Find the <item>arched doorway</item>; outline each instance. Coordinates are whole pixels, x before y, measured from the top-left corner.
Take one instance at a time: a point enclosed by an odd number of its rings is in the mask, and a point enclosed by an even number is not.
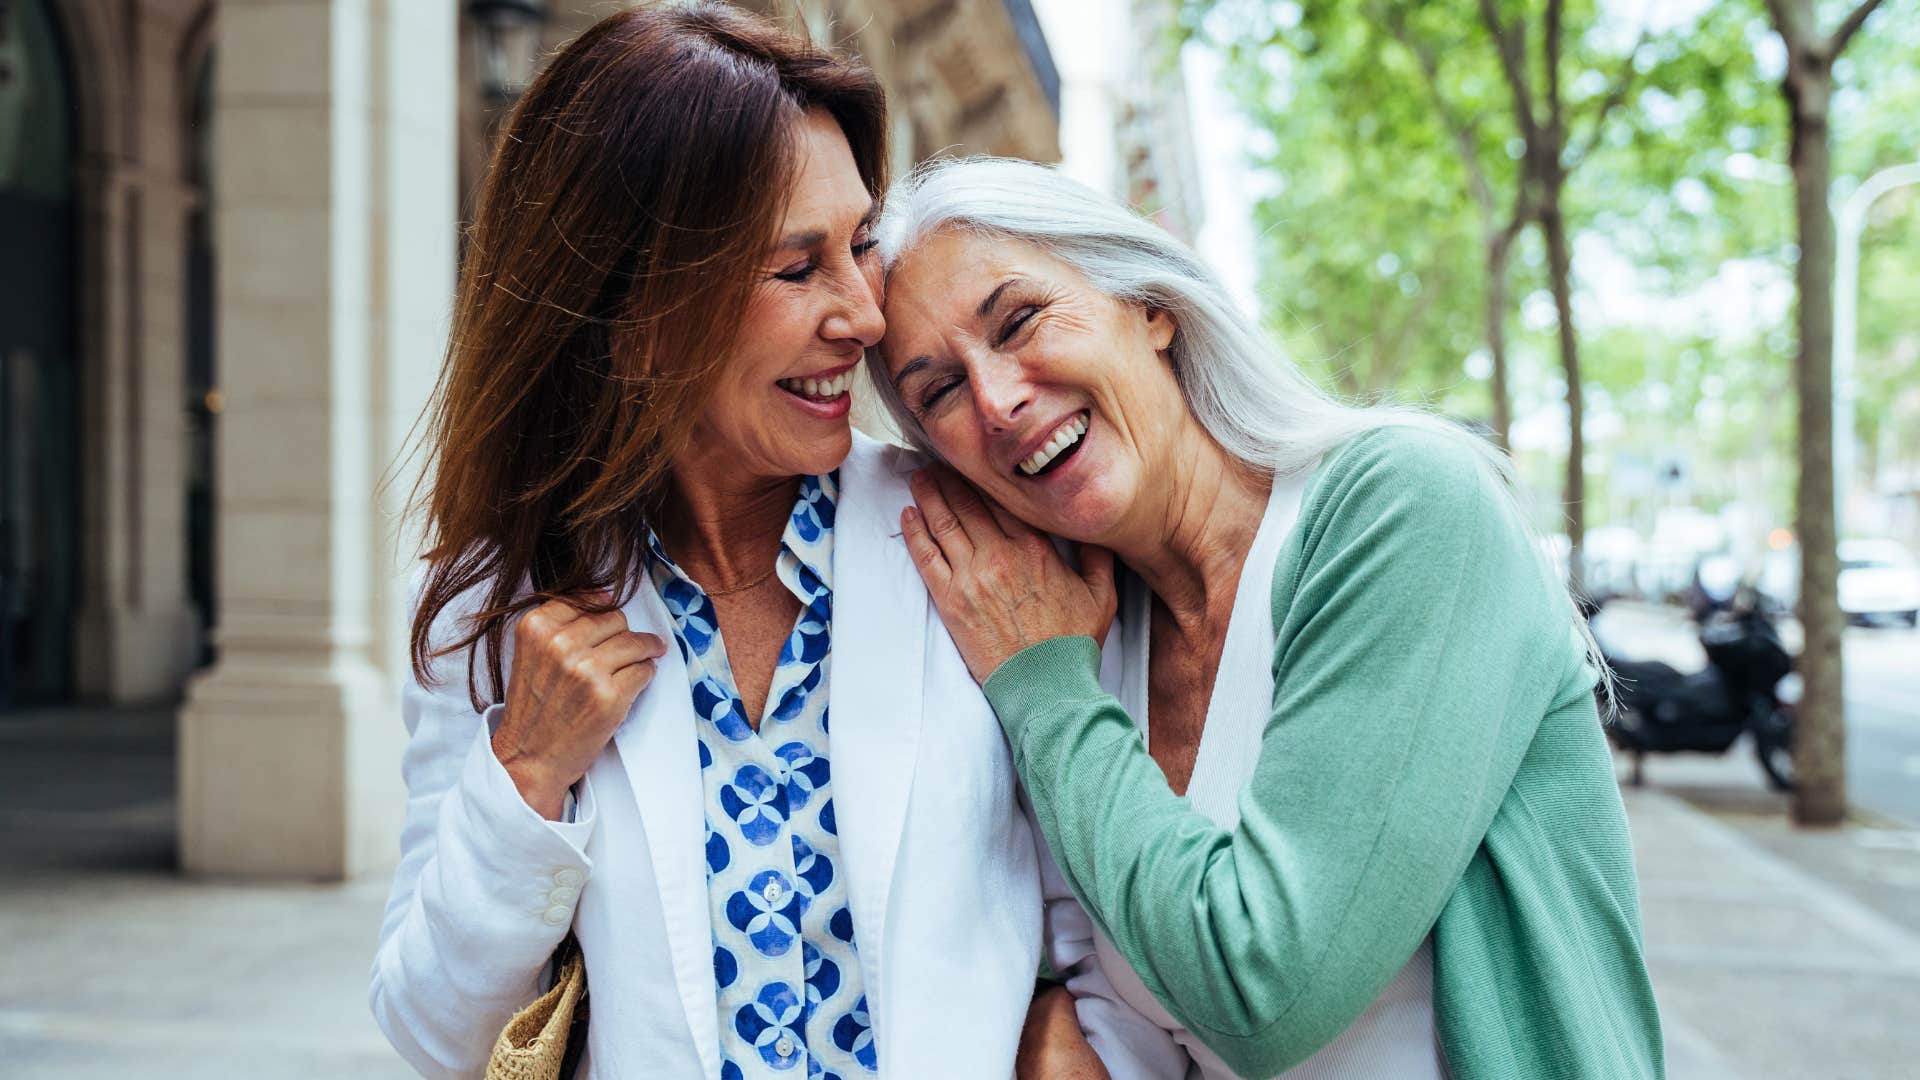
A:
[[[73,671],[72,627],[79,594],[79,386],[75,334],[75,267],[73,167],[74,101],[66,51],[44,0],[15,0],[0,5],[0,236],[8,237],[0,263],[0,707],[61,699],[71,694]]]

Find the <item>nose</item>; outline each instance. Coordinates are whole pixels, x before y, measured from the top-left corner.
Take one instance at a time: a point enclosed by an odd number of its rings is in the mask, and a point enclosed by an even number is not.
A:
[[[1032,385],[1017,359],[992,351],[985,351],[968,365],[973,400],[982,421],[990,433],[1000,433],[1010,429],[1033,399]]]
[[[864,348],[876,345],[884,335],[886,328],[877,293],[880,286],[875,276],[864,274],[856,266],[852,273],[843,275],[843,283],[839,291],[839,302],[822,329],[823,336],[835,341],[852,340]]]

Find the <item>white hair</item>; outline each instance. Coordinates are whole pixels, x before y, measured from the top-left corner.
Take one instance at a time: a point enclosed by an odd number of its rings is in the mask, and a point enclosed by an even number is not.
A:
[[[1399,405],[1356,406],[1336,400],[1303,374],[1238,307],[1216,276],[1192,251],[1160,227],[1049,166],[1013,159],[978,157],[930,162],[895,184],[888,193],[875,233],[887,273],[921,241],[943,230],[957,229],[1027,242],[1073,267],[1104,295],[1170,313],[1177,329],[1168,354],[1186,404],[1206,432],[1234,458],[1273,475],[1288,476],[1313,467],[1331,450],[1367,430],[1389,424],[1407,424],[1448,433],[1474,445],[1491,468],[1507,477],[1511,466],[1495,448],[1434,413]],[[904,436],[920,450],[938,456],[880,363],[868,363],[871,382]]]
[[[1102,195],[1046,165],[1016,159],[973,157],[928,162],[891,186],[876,228],[879,255],[889,276],[905,254],[936,233],[955,229],[1028,243],[1074,268],[1104,295],[1170,313],[1177,329],[1167,352],[1186,405],[1209,436],[1234,458],[1271,475],[1286,477],[1314,468],[1328,453],[1366,431],[1388,425],[1408,425],[1441,433],[1473,448],[1524,523],[1509,458],[1495,446],[1434,412],[1399,404],[1356,405],[1340,401],[1305,376],[1234,301],[1213,272],[1185,244],[1115,199]],[[886,371],[875,349],[866,364],[870,380],[902,436],[936,460],[940,456]],[[1586,623],[1575,612],[1575,622],[1602,680],[1609,676]]]

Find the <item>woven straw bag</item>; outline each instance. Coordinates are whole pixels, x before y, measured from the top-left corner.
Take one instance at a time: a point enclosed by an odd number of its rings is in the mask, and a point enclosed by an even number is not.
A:
[[[587,1026],[586,971],[578,944],[570,934],[553,955],[556,975],[551,989],[510,1018],[495,1042],[485,1075],[486,1080],[561,1080],[570,1076],[578,1062]]]

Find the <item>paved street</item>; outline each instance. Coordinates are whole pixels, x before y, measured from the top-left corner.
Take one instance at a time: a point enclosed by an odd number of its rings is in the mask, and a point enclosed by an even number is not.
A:
[[[269,886],[184,880],[173,872],[172,725],[168,713],[72,713],[0,720],[0,1032],[10,1047],[9,1080],[336,1078],[383,1080],[408,1076],[367,1015],[364,989],[386,883]],[[1749,754],[1662,759],[1649,764],[1647,788],[1626,790],[1641,878],[1649,961],[1663,1013],[1673,1080],[1874,1080],[1909,1077],[1920,1054],[1920,831],[1878,812],[1843,830],[1806,832],[1787,825],[1782,798],[1766,789]],[[1878,655],[1856,666],[1869,687],[1902,686],[1898,660]],[[1666,617],[1658,610],[1626,613],[1653,626]],[[1613,632],[1631,627],[1615,612]]]
[[[190,881],[174,872],[173,727],[170,711],[95,714],[74,710],[43,717],[0,716],[0,1038],[8,1046],[6,1080],[242,1080],[396,1080],[413,1075],[393,1054],[367,1012],[366,987],[386,885],[380,880],[345,885],[267,885]]]

